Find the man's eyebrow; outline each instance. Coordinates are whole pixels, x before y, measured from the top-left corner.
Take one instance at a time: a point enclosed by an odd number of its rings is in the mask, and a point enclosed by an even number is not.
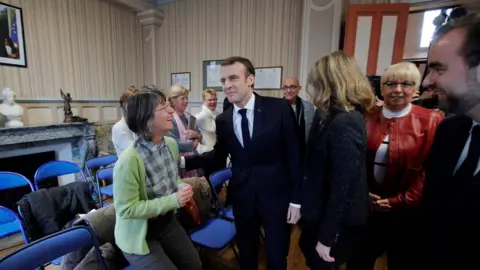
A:
[[[428,64],[428,68],[433,69],[445,68],[445,65],[437,61],[433,61],[435,62],[432,62]]]

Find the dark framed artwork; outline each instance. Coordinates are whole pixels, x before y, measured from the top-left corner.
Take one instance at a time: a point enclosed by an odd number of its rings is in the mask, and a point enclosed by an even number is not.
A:
[[[27,62],[25,44],[24,31],[23,16],[21,8],[10,5],[0,2],[0,65],[7,65],[21,67],[27,67]]]

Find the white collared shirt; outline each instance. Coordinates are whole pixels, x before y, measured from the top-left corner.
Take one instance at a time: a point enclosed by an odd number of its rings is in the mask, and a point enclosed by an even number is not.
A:
[[[239,110],[243,108],[241,108],[234,104],[233,113],[233,124],[234,132],[241,145],[243,146],[242,127],[241,123],[242,117],[239,112]],[[248,121],[250,137],[252,137],[253,132],[254,112],[255,100],[255,96],[253,93],[250,99],[247,103],[244,108],[245,109],[247,110],[246,115]]]
[[[471,135],[473,129],[476,125],[480,125],[480,123],[473,121],[473,122],[472,126],[470,130],[470,134],[466,142],[462,152],[460,156],[454,171],[454,175],[455,174],[467,157],[472,137],[472,133]],[[474,173],[475,176],[480,170],[480,159],[479,159],[477,167]]]
[[[131,145],[137,137],[136,136],[128,127],[125,119],[122,117],[112,128],[112,141],[115,149],[117,153],[117,156],[120,156],[123,151]]]

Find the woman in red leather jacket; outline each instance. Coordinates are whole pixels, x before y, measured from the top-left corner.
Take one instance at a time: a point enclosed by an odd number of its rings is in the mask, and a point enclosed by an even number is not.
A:
[[[419,90],[421,77],[420,73],[415,64],[404,62],[390,66],[382,76],[381,81],[384,103],[367,116],[367,179],[373,207],[362,235],[362,239],[358,239],[352,258],[347,265],[349,270],[356,269],[366,270],[373,269],[377,258],[387,252],[388,270],[398,270],[415,269],[417,256],[421,256],[420,252],[415,249],[418,245],[418,206],[422,192],[424,177],[424,170],[422,165],[432,144],[436,129],[443,117],[440,113],[411,104],[414,93]]]

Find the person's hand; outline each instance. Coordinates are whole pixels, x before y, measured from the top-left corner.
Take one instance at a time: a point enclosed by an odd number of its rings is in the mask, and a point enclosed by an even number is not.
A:
[[[376,203],[379,208],[383,210],[387,210],[392,208],[391,207],[389,203],[388,199],[379,199],[381,200],[377,200]]]
[[[193,142],[193,145],[194,149],[197,149],[199,143],[197,139],[196,138]]]
[[[199,138],[200,136],[200,135],[197,131],[193,130],[189,130],[185,131],[186,133],[187,140],[188,139],[192,139]]]
[[[318,242],[315,249],[318,254],[324,261],[329,262],[334,262],[335,260],[334,258],[330,256],[331,247],[328,247],[324,245],[320,242]]]
[[[388,199],[383,199],[379,196],[375,194],[371,193],[369,193],[370,198],[371,198],[373,203],[378,210],[387,210],[391,208],[390,204],[389,203]]]
[[[380,106],[379,107],[384,105],[384,101],[380,100],[377,95],[376,98],[376,106]]]
[[[287,218],[287,223],[292,224],[296,224],[301,217],[300,208],[290,205],[288,209]]]
[[[193,191],[191,187],[190,188],[180,189],[176,192],[176,196],[179,203],[180,207],[184,207],[187,202],[191,199],[193,195]]]

